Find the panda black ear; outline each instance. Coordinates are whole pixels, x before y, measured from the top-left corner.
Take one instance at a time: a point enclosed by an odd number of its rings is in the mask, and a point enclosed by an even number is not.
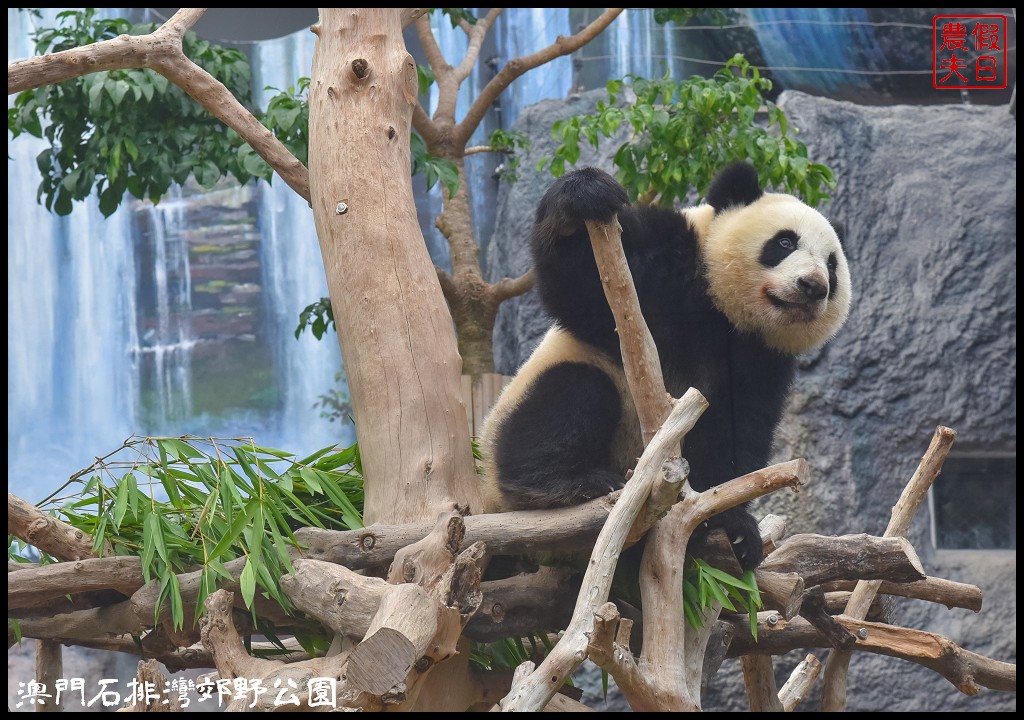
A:
[[[706,195],[706,202],[720,212],[731,207],[749,205],[761,197],[763,193],[758,182],[757,172],[753,166],[744,162],[737,162],[727,166],[719,172],[713,180]]]
[[[835,231],[839,240],[841,244],[845,244],[846,238],[846,229],[845,224],[839,221],[834,220],[830,220],[830,223]]]

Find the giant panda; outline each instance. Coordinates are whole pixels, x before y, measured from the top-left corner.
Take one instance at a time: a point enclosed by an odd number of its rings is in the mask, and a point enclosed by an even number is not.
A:
[[[852,291],[847,261],[837,231],[824,216],[792,195],[762,191],[753,165],[738,162],[722,169],[712,181],[703,204],[681,210],[629,205],[627,191],[604,170],[583,167],[554,181],[539,203],[530,240],[537,292],[554,325],[502,392],[486,420],[481,439],[485,509],[490,512],[561,507],[581,503],[620,488],[643,449],[637,414],[627,388],[614,321],[600,281],[585,220],[604,221],[618,213],[623,246],[644,315],[659,352],[667,390],[675,398],[694,386],[707,398],[710,406],[684,441],[684,456],[690,464],[690,485],[699,492],[765,466],[794,375],[796,356],[826,343],[837,333],[849,313]],[[743,569],[755,568],[763,558],[757,522],[744,505],[712,517],[710,527],[724,527]]]

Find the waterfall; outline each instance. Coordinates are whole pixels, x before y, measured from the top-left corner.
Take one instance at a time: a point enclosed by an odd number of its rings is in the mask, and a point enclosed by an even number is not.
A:
[[[332,330],[318,342],[307,328],[297,341],[294,335],[300,313],[306,306],[328,295],[327,283],[311,207],[277,177],[270,185],[260,184],[259,217],[268,332],[274,354],[282,402],[278,446],[297,452],[301,446],[311,451],[335,442],[350,444],[354,439],[353,427],[325,421],[313,407],[319,396],[337,385],[335,375],[342,367],[338,338]],[[272,96],[310,75],[315,37],[307,28],[284,37],[255,44],[253,56],[254,85],[261,94],[255,98],[263,108]]]
[[[8,427],[9,487],[30,501],[41,500],[74,473],[113,450],[132,433],[253,436],[260,444],[305,453],[334,442],[349,443],[355,438],[350,428],[325,420],[313,406],[320,394],[336,385],[334,375],[342,367],[336,338],[331,332],[318,342],[306,331],[299,342],[293,337],[300,310],[328,292],[310,208],[281,182],[226,191],[257,196],[264,313],[263,337],[271,346],[276,406],[269,410],[235,407],[216,413],[200,411],[193,357],[199,340],[190,324],[194,291],[189,256],[190,217],[204,200],[173,188],[157,205],[128,198],[110,218],[103,218],[94,197],[75,203],[71,215],[59,218],[35,200],[39,179],[35,158],[47,143],[25,135],[8,144]],[[309,72],[313,37],[306,29],[283,39],[259,44],[254,70],[258,83],[283,88]],[[30,33],[37,27],[53,27],[58,9],[45,9],[41,20],[9,8],[9,61],[34,55]],[[229,205],[244,201],[231,195],[224,202]]]
[[[150,314],[155,321],[139,336],[134,350],[140,370],[140,382],[143,394],[151,398],[149,412],[142,411],[143,424],[151,426],[153,432],[174,433],[173,423],[186,423],[192,414],[191,359],[195,342],[190,329],[191,283],[188,247],[184,235],[184,217],[186,202],[182,200],[180,188],[173,185],[168,194],[159,204],[143,203],[140,211],[145,215],[150,232],[151,262],[136,269],[141,281],[153,290],[153,306]]]
[[[134,256],[127,209],[121,209],[104,219],[94,198],[76,204],[70,216],[58,217],[39,205],[35,196],[40,179],[34,158],[47,144],[24,135],[8,145],[8,423],[9,490],[30,500],[39,500],[71,474],[92,462],[95,455],[115,449],[135,428],[135,401],[138,391],[137,370],[132,351],[136,345]],[[9,61],[34,55],[30,33],[38,26],[52,26],[57,9],[44,9],[42,20],[9,8]]]
[[[498,54],[502,62],[531,54],[549,46],[560,36],[569,36],[574,32],[570,25],[568,8],[506,8],[503,14],[503,21],[497,31]],[[521,76],[499,98],[502,115],[501,122],[504,128],[510,128],[523,108],[544,99],[565,97],[572,85],[573,72],[571,56],[562,56]]]

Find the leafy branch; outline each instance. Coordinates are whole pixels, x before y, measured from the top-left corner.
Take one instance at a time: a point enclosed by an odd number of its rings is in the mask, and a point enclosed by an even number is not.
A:
[[[334,323],[334,316],[329,297],[322,297],[304,308],[300,313],[298,325],[294,333],[296,338],[299,339],[303,331],[308,327],[316,339],[320,340],[327,331]]]
[[[800,195],[813,207],[829,197],[827,190],[836,185],[829,167],[809,161],[806,146],[793,137],[783,111],[765,97],[772,83],[738,53],[710,79],[696,77],[678,82],[666,76],[655,81],[632,76],[607,82],[608,102],[598,102],[595,114],[556,121],[551,133],[560,143],[553,155],[538,162],[538,170],[548,166],[553,175],[564,175],[566,165],[578,162],[582,141],[597,148],[602,137],[617,138],[625,125],[629,136],[620,144],[613,157],[618,179],[638,201],[668,207],[686,200],[692,191],[702,198],[716,172],[731,161],[747,159],[758,169],[760,183]],[[766,112],[767,122],[760,122],[759,113]]]
[[[234,130],[229,129],[163,75],[148,67],[87,74],[61,83],[23,91],[17,95],[8,111],[9,131],[15,138],[24,133],[48,140],[50,147],[40,152],[36,163],[42,175],[38,196],[47,208],[65,216],[71,212],[73,200],[82,200],[96,188],[103,215],[113,214],[126,191],[140,199],[160,200],[172,183],[182,184],[191,176],[205,189],[213,186],[228,173],[243,184],[253,177],[256,168],[269,180],[270,170],[266,163],[256,167],[246,159],[255,154]],[[141,36],[155,31],[155,24],[134,24],[123,18],[98,18],[95,9],[59,12],[57,28],[42,28],[34,34],[36,53],[59,52],[123,36]],[[251,107],[251,68],[241,51],[210,44],[189,31],[183,38],[184,54],[226,87],[244,107]]]

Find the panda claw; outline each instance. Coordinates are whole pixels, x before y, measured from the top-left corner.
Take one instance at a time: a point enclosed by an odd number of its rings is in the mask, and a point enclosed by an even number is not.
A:
[[[744,541],[744,536],[742,535],[738,535],[732,542],[733,545],[738,545]]]

